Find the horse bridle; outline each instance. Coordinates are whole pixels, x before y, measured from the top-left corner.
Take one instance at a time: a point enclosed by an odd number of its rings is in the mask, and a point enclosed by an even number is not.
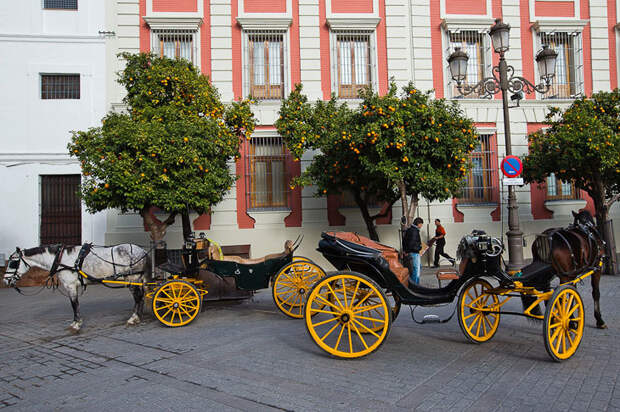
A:
[[[31,267],[31,265],[27,263],[23,257],[23,251],[18,247],[16,247],[16,251],[10,255],[5,273],[5,281],[8,277],[8,286],[14,286],[16,282],[20,280],[21,276],[18,276],[18,271],[21,263],[23,262],[29,270]],[[11,268],[14,272],[10,272]],[[8,273],[9,277],[6,276]]]

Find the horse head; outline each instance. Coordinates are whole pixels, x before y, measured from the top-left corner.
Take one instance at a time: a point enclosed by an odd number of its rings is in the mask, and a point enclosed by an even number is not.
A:
[[[4,283],[8,286],[13,287],[21,278],[28,271],[34,266],[47,270],[51,268],[53,263],[56,259],[62,245],[54,245],[52,246],[43,246],[26,249],[16,248],[15,252],[10,255],[7,268],[4,275]]]
[[[573,224],[576,226],[585,226],[596,230],[596,225],[594,220],[590,212],[586,210],[582,210],[577,213],[571,211],[574,218]]]
[[[23,251],[17,246],[15,252],[10,255],[8,262],[7,268],[4,274],[3,280],[6,286],[14,287],[21,278],[30,268],[30,264],[25,260]]]

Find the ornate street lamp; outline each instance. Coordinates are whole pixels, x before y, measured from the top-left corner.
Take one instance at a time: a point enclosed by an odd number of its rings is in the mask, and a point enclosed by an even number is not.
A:
[[[494,51],[499,54],[499,64],[493,67],[491,76],[484,78],[474,85],[464,84],[466,77],[468,55],[458,48],[448,57],[450,71],[460,93],[464,96],[475,92],[484,97],[489,97],[501,91],[502,95],[505,135],[506,155],[512,155],[508,99],[508,92],[515,94],[523,92],[528,93],[538,92],[543,94],[549,91],[555,72],[557,53],[545,45],[536,55],[536,59],[541,79],[543,83],[535,85],[523,77],[514,75],[514,68],[506,63],[504,55],[509,49],[509,36],[510,26],[497,19],[489,32],[493,45]],[[508,271],[518,271],[523,265],[523,234],[520,230],[519,225],[518,208],[514,186],[508,186],[508,193],[509,231],[507,231],[509,255]]]

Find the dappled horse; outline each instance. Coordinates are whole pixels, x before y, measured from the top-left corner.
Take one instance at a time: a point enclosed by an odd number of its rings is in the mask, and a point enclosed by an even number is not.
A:
[[[600,309],[600,291],[599,286],[602,268],[599,264],[605,257],[605,244],[596,226],[591,214],[587,211],[582,211],[578,213],[573,212],[574,223],[564,228],[549,228],[537,237],[532,246],[533,262],[529,267],[539,271],[539,276],[531,276],[531,281],[526,283],[546,291],[553,275],[557,275],[562,283],[572,280],[589,270],[595,271],[591,277],[592,293],[594,304],[594,313],[597,327],[603,329],[606,325],[601,316]],[[528,271],[526,266],[523,270],[524,273]],[[527,304],[528,298],[523,302]]]
[[[78,298],[80,286],[85,285],[85,281],[78,272],[78,267],[87,275],[89,280],[96,281],[104,279],[119,279],[125,281],[136,282],[149,281],[151,277],[151,261],[147,252],[139,246],[132,244],[124,244],[108,247],[99,247],[86,244],[81,247],[77,246],[52,245],[25,249],[16,248],[15,252],[10,256],[8,266],[4,276],[4,282],[9,286],[15,287],[18,280],[32,267],[38,267],[49,271],[49,281],[56,277],[58,286],[61,292],[69,297],[74,313],[74,317],[70,327],[75,332],[79,331],[82,325],[82,319],[80,315]],[[127,321],[128,326],[138,324],[142,319],[145,295],[143,286],[129,286],[135,301],[132,315]]]

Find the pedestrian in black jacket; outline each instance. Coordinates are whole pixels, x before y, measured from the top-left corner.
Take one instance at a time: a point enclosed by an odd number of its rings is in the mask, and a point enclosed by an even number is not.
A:
[[[423,224],[423,219],[417,216],[414,220],[412,225],[404,232],[403,239],[403,251],[405,254],[405,261],[408,266],[410,273],[409,283],[418,284],[421,270],[421,265],[420,252],[422,248],[421,236],[420,235],[420,230]]]

